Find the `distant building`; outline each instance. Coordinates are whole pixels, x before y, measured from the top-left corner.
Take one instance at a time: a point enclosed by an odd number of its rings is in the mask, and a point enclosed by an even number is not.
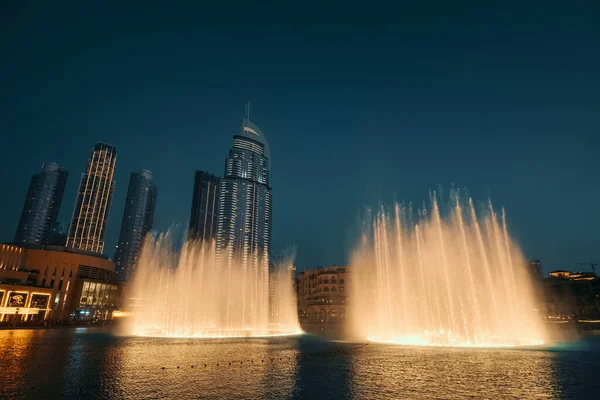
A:
[[[51,245],[65,247],[67,238],[67,233],[64,228],[63,224],[57,221],[52,228],[49,239],[47,244]]]
[[[544,293],[544,307],[543,314],[545,318],[551,322],[569,320],[575,321],[588,320],[596,320],[600,319],[600,280],[594,272],[571,272],[563,270],[551,271],[548,278],[543,279]]]
[[[319,325],[326,324],[328,325],[345,323],[348,315],[349,277],[348,268],[341,266],[332,266],[324,268],[318,268],[314,270],[309,269],[298,274],[298,307],[299,319],[301,324],[305,330],[311,330],[310,325]]]
[[[141,170],[131,174],[118,244],[114,259],[116,264],[116,270],[117,280],[122,281],[129,281],[133,275],[138,262],[143,242],[148,232],[152,229],[157,195],[157,189],[152,180],[152,172],[147,170]]]
[[[543,279],[542,265],[540,260],[531,260],[526,263],[527,269],[531,277],[535,280],[539,280]]]
[[[263,133],[247,116],[242,120],[239,134],[233,137],[233,145],[226,160],[225,174],[221,184],[217,240],[217,252],[220,262],[226,265],[233,265],[234,261],[244,268],[260,268],[266,273],[268,269],[269,257],[271,246],[272,198],[270,183],[270,152],[269,145]]]
[[[116,159],[116,147],[99,141],[94,147],[85,173],[82,175],[68,234],[66,246],[91,252],[101,254],[104,248],[104,237],[114,190],[114,179]]]
[[[194,240],[209,241],[217,240],[217,226],[219,209],[220,187],[220,178],[207,172],[201,171],[196,171],[192,199],[191,210],[191,214],[189,226],[189,238]]]
[[[61,165],[55,162],[45,162],[42,166],[41,171],[32,177],[26,197],[14,241],[17,244],[46,244],[49,240],[58,215],[67,179],[68,174]]]

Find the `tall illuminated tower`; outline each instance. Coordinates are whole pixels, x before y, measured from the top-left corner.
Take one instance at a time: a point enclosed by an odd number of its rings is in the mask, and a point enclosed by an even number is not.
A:
[[[116,158],[116,147],[99,141],[94,147],[86,171],[82,176],[67,238],[66,247],[74,248],[102,254],[104,247],[104,236],[108,219],[115,183],[114,178]]]
[[[157,189],[152,179],[152,172],[148,170],[139,170],[141,171],[131,173],[125,207],[122,222],[118,245],[115,255],[114,260],[116,264],[116,274],[119,281],[128,281],[133,277],[140,255],[144,240],[148,232],[152,229],[157,196]]]
[[[233,136],[233,145],[226,160],[224,177],[221,182],[217,240],[217,248],[219,260],[222,264],[230,266],[235,263],[244,267],[261,268],[267,272],[271,242],[272,204],[271,188],[269,183],[270,173],[270,149],[266,138],[259,128],[250,120],[247,109],[246,116],[242,120],[239,134]]]

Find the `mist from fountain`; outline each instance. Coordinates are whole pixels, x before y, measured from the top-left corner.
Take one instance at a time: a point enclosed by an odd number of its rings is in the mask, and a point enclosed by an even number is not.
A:
[[[143,336],[168,337],[238,337],[287,335],[301,332],[295,310],[295,292],[287,287],[293,288],[293,280],[276,279],[271,282],[271,290],[276,289],[280,296],[275,309],[269,309],[269,279],[268,262],[262,256],[247,257],[251,260],[246,267],[240,260],[229,265],[219,263],[214,242],[185,241],[180,251],[175,249],[169,233],[157,236],[149,235],[145,242],[135,275],[129,298],[129,309],[133,312],[126,329],[128,333]],[[272,320],[273,313],[278,315],[277,321]]]
[[[270,291],[269,312],[270,330],[275,332],[284,331],[289,331],[291,326],[298,332],[300,331],[297,308],[296,292],[295,287],[292,283],[295,282],[295,275],[296,271],[294,266],[295,254],[295,249],[286,252],[284,256],[278,259],[271,264],[269,274],[269,285]]]
[[[521,250],[508,233],[505,211],[497,212],[490,201],[483,207],[484,211],[478,215],[471,199],[452,190],[446,213],[442,213],[434,192],[431,196],[431,206],[429,211],[423,206],[414,217],[411,208],[396,204],[391,209],[383,207],[369,219],[361,240],[352,257],[352,282],[351,317],[353,331],[361,337],[376,341],[401,344],[456,346],[508,346],[541,344],[545,337],[543,328],[535,306],[533,288]]]

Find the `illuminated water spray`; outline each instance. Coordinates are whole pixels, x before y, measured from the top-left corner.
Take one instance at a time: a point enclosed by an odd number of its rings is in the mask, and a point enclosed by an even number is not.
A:
[[[543,329],[535,310],[533,290],[521,251],[508,234],[504,209],[499,215],[490,202],[485,205],[483,213],[477,214],[471,198],[463,198],[454,190],[451,195],[447,213],[442,213],[434,192],[432,196],[430,210],[420,209],[414,217],[410,209],[397,204],[391,209],[382,207],[370,221],[352,258],[353,283],[352,314],[353,330],[362,337],[377,341],[404,344],[470,346],[507,346],[541,344],[543,339]]]
[[[146,241],[137,269],[131,290],[126,301],[133,314],[127,327],[128,332],[135,335],[169,337],[239,337],[295,334],[300,332],[296,311],[296,300],[291,276],[278,270],[292,265],[293,260],[282,260],[270,274],[266,262],[257,257],[258,261],[246,266],[242,264],[219,265],[214,243],[186,242],[180,250],[175,251],[169,233],[156,237],[149,237]]]

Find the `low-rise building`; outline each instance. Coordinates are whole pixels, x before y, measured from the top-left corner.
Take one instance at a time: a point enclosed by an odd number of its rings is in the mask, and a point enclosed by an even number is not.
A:
[[[318,268],[314,270],[309,269],[298,274],[298,314],[300,323],[305,329],[310,325],[332,325],[342,324],[346,322],[348,313],[348,302],[349,274],[347,268],[342,266],[332,266],[324,268]]]
[[[115,266],[113,262],[95,253],[55,246],[38,245],[25,247],[3,243],[0,247],[0,323],[14,323],[28,321],[42,321],[61,322],[75,320],[102,320],[112,318],[112,311],[118,309],[121,287],[114,283],[115,275]]]
[[[600,319],[600,280],[594,272],[571,272],[563,270],[551,271],[549,276],[543,280],[544,292],[544,314],[546,319],[552,321],[563,321],[567,320],[580,321],[596,320]]]

